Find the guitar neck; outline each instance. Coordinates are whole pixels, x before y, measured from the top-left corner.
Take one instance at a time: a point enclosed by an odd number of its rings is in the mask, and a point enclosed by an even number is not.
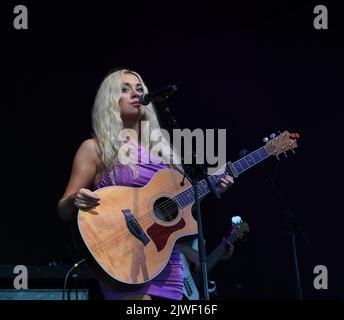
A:
[[[235,162],[232,165],[237,172],[238,175],[242,173],[252,167],[269,157],[269,154],[265,148],[266,147],[262,147],[257,150],[249,154]],[[186,207],[195,201],[194,194],[194,190],[192,186],[176,196],[175,199],[177,203],[180,208],[184,208]],[[233,174],[226,165],[226,169],[223,174],[213,175],[209,176],[210,183],[215,186],[216,186],[222,176],[229,175],[233,176]],[[197,186],[200,198],[204,196],[210,192],[208,185],[205,179],[204,179],[199,182]]]
[[[233,231],[230,236],[225,239],[207,258],[207,272],[209,273],[214,267],[225,253],[226,247],[229,243],[234,243],[238,238],[238,234],[234,231]],[[201,273],[198,271],[194,271],[192,274],[194,280],[197,286],[200,287],[201,283]]]
[[[218,246],[207,258],[207,268],[209,273],[218,262],[224,254],[226,249],[226,245],[227,247],[229,243],[234,243],[237,239],[237,234],[233,231],[231,235]]]

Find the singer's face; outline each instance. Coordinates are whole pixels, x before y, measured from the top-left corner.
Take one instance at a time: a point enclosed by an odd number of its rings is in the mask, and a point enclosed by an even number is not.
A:
[[[121,92],[121,96],[119,102],[120,109],[121,115],[123,122],[135,122],[140,120],[144,114],[144,106],[140,105],[138,101],[140,95],[143,94],[143,87],[138,78],[134,74],[130,73],[124,73],[122,77]]]

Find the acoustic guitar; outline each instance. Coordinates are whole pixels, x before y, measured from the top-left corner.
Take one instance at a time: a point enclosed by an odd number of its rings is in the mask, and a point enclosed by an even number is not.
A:
[[[181,237],[197,234],[197,224],[192,215],[192,207],[194,203],[194,190],[192,185],[186,178],[182,186],[183,175],[174,169],[162,169],[155,174],[146,186],[139,188],[120,186],[111,186],[102,188],[95,191],[101,199],[99,205],[91,210],[79,210],[76,222],[77,239],[84,250],[84,256],[91,268],[98,277],[110,287],[116,287],[120,285],[138,285],[146,283],[158,275],[165,267],[169,259],[175,243]],[[223,172],[209,176],[210,182],[215,186],[223,175],[229,175],[236,177],[250,168],[256,165],[270,156],[277,156],[297,147],[298,134],[291,134],[285,131],[269,141],[262,147],[233,163],[228,162]],[[206,180],[201,180],[198,184],[199,198],[203,197],[210,192]]]

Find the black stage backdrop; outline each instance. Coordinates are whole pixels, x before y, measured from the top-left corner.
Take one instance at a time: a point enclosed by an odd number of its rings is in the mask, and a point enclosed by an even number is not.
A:
[[[272,159],[242,175],[219,202],[210,196],[201,203],[208,253],[228,234],[231,215],[239,215],[250,224],[251,230],[244,243],[237,244],[233,258],[218,265],[209,277],[217,281],[220,297],[227,299],[295,299],[295,282],[291,244],[284,207],[266,178],[265,171],[275,175],[277,184],[310,241],[309,247],[298,234],[297,243],[302,285],[306,299],[344,299],[343,262],[343,211],[341,205],[343,190],[340,174],[342,165],[343,79],[343,10],[334,2],[320,2],[327,6],[329,14],[329,30],[316,30],[313,26],[315,2],[284,2],[280,4],[256,2],[237,4],[212,1],[207,3],[166,1],[156,2],[114,1],[100,2],[21,1],[9,3],[1,11],[4,34],[2,39],[4,92],[10,95],[10,101],[2,104],[2,159],[2,182],[4,189],[0,229],[1,264],[25,264],[72,263],[75,259],[69,229],[57,218],[56,205],[67,183],[74,154],[82,141],[91,135],[90,111],[100,82],[111,68],[126,66],[139,72],[152,90],[170,84],[176,84],[180,90],[170,102],[172,111],[182,128],[227,128],[227,160],[238,160],[240,149],[254,150],[263,145],[262,138],[280,130],[300,133],[299,147],[294,155],[290,153],[279,162]],[[29,30],[13,29],[13,7],[18,4],[26,4],[29,14]],[[328,270],[328,290],[314,290],[315,265],[325,265]]]

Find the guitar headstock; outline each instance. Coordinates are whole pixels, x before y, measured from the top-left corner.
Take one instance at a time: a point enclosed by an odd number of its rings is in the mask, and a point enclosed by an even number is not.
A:
[[[297,148],[297,139],[299,138],[299,134],[297,133],[289,133],[288,131],[284,131],[284,132],[280,134],[272,139],[266,142],[265,148],[269,154],[270,155],[278,156],[282,153],[286,154],[287,151],[292,150],[294,153],[294,149]]]
[[[239,238],[241,238],[245,235],[243,234],[249,232],[249,226],[246,222],[242,221],[241,217],[239,216],[236,216],[232,217],[232,230],[237,234],[235,235]]]

